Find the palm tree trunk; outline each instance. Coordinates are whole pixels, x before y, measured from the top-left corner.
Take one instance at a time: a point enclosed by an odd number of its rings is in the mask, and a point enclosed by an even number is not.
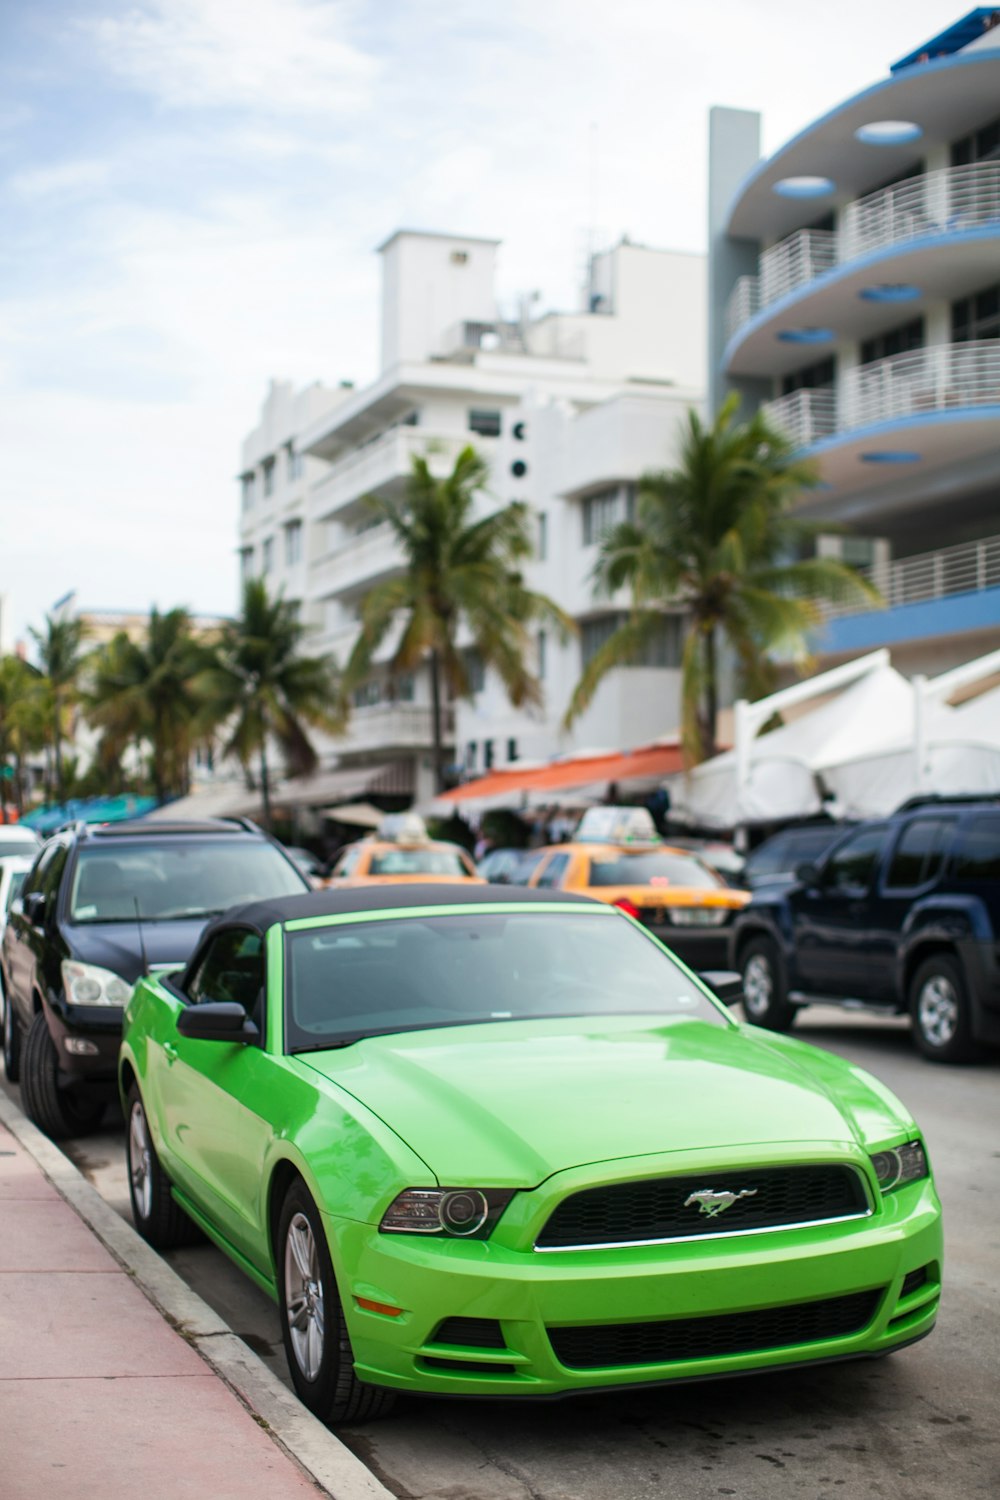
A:
[[[64,781],[61,748],[60,701],[56,696],[53,729],[53,743],[55,766],[55,787],[57,800],[60,805],[65,801],[64,792]]]
[[[705,665],[703,711],[703,721],[701,727],[701,736],[703,759],[709,759],[717,753],[716,732],[718,705],[717,659],[716,634],[714,628],[709,628],[704,635],[704,653]]]
[[[435,647],[430,653],[430,666],[432,701],[432,723],[433,763],[436,793],[440,793],[444,790],[441,712],[440,667],[438,652]]]
[[[264,827],[269,831],[271,826],[271,814],[269,777],[266,753],[266,729],[262,714],[260,720],[260,741],[259,756],[260,780]]]

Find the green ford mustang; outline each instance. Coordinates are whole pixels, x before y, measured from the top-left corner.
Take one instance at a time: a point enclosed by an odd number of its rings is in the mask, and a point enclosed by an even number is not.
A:
[[[742,1025],[640,925],[607,904],[542,892],[412,885],[312,893],[233,909],[210,927],[184,973],[142,980],[128,1005],[120,1064],[134,1217],[142,1235],[163,1248],[200,1227],[278,1302],[291,1374],[303,1402],[326,1421],[359,1420],[384,1410],[394,1390],[487,1397],[549,1396],[886,1354],[930,1332],[939,1302],[942,1254],[940,1209],[920,1135],[909,1113],[879,1082],[852,1065],[791,1038]]]

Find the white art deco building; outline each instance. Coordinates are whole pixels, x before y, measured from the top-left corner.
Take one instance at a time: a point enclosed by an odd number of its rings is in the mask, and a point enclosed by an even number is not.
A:
[[[257,426],[244,442],[239,545],[243,577],[259,574],[296,604],[309,630],[308,647],[346,661],[357,632],[359,607],[372,584],[397,570],[400,560],[387,525],[374,523],[365,497],[402,493],[415,455],[426,456],[434,474],[444,476],[470,441],[489,460],[491,476],[484,507],[522,499],[532,508],[537,557],[527,570],[529,585],[552,596],[579,624],[579,635],[564,644],[548,630],[536,635],[534,665],[546,690],[544,710],[514,711],[490,673],[478,674],[474,699],[451,705],[446,728],[455,763],[472,772],[591,747],[621,748],[646,743],[677,728],[681,619],[666,613],[661,637],[643,664],[609,674],[590,709],[568,733],[560,725],[583,662],[615,627],[626,600],[594,600],[589,578],[602,531],[629,512],[640,472],[672,465],[685,412],[702,404],[705,378],[705,264],[702,256],[660,251],[624,242],[592,258],[581,311],[534,316],[502,317],[495,292],[498,241],[401,230],[382,245],[381,371],[365,390],[272,383]],[[384,660],[359,692],[347,736],[326,746],[328,760],[361,790],[399,790],[425,801],[432,789],[430,687],[423,674],[391,682]]]

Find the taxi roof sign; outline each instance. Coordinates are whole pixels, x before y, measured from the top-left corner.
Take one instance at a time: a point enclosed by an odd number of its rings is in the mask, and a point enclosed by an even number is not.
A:
[[[409,812],[388,814],[379,825],[375,837],[379,840],[401,844],[421,844],[430,842],[429,836],[424,820],[417,814]]]
[[[588,809],[584,814],[574,836],[576,841],[596,841],[612,843],[658,843],[659,837],[652,816],[647,808],[639,806],[602,806]]]

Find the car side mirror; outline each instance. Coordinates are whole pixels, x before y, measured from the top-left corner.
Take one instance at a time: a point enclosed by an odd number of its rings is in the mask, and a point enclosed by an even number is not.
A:
[[[25,915],[34,926],[41,926],[44,920],[46,911],[46,899],[44,893],[35,891],[29,893],[23,897],[22,906]]]
[[[821,882],[820,871],[816,865],[810,862],[803,862],[796,867],[795,874],[796,881],[808,889],[819,889]]]
[[[259,1029],[239,1003],[231,1001],[207,1001],[201,1004],[188,1006],[182,1009],[177,1020],[177,1030],[180,1035],[193,1039],[241,1044],[249,1043],[259,1039]]]
[[[726,1005],[733,1005],[743,1002],[743,978],[738,972],[723,970],[714,971],[700,971],[697,976],[705,986],[711,990],[714,995]]]

